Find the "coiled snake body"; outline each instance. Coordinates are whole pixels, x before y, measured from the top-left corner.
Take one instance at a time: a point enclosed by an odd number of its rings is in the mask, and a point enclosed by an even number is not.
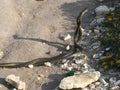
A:
[[[84,9],[79,15],[76,22],[77,22],[77,26],[76,30],[74,34],[74,46],[70,49],[72,50],[68,51],[69,52],[65,54],[61,54],[57,56],[49,58],[47,58],[44,60],[39,59],[33,60],[26,62],[21,62],[13,63],[15,62],[11,63],[0,63],[0,67],[9,68],[14,68],[27,67],[27,66],[33,64],[31,65],[38,66],[42,65],[46,62],[50,62],[54,63],[62,60],[68,58],[73,55],[80,52],[82,49],[82,48],[79,43],[80,43],[82,36],[82,25],[81,27],[82,23],[82,18],[84,14],[88,11],[88,9]]]

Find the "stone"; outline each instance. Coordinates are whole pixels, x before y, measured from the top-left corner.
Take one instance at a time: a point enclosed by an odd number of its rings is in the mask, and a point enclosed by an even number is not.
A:
[[[102,6],[98,6],[95,10],[96,15],[101,15],[101,14],[109,12],[111,10],[105,5],[100,5]]]
[[[66,48],[66,50],[70,50],[70,45],[67,45]]]
[[[71,39],[71,35],[69,34],[68,33],[66,37],[64,37],[64,39],[65,41]]]
[[[94,84],[90,84],[89,86],[90,90],[94,89],[95,87],[95,85]]]
[[[52,64],[49,62],[45,62],[44,65],[50,67],[52,67]]]
[[[116,87],[117,85],[120,86],[120,80],[119,80],[115,82]]]
[[[105,18],[103,17],[99,18],[96,20],[97,25],[102,26],[103,26],[103,23],[101,22],[103,22]],[[98,33],[101,31],[97,32]]]
[[[5,79],[5,81],[13,86],[19,90],[25,90],[26,89],[26,85],[25,82],[21,81],[20,82],[20,77],[18,76],[16,76],[12,74],[10,75],[8,75]]]
[[[30,65],[27,66],[32,69],[34,67],[31,63]]]
[[[100,82],[104,84],[104,86],[108,86],[108,83],[102,78],[100,78]]]
[[[4,55],[4,52],[2,51],[0,51],[0,59],[2,59]]]
[[[95,86],[97,86],[101,84],[100,82],[95,82]]]
[[[63,89],[67,89],[80,88],[84,88],[90,84],[96,81],[100,78],[100,72],[98,71],[94,72],[91,72],[83,73],[76,75],[67,77],[61,80],[61,82],[59,86],[59,88]]]
[[[99,58],[99,55],[98,54],[94,54],[93,57],[93,59],[95,59]]]
[[[111,87],[111,90],[120,90],[120,87],[118,86],[113,86],[115,87]]]
[[[87,56],[83,54],[79,55],[81,56],[75,57],[74,56],[73,60],[76,64],[80,64],[84,62],[87,58]]]
[[[102,43],[98,42],[94,42],[96,43],[92,43],[91,47],[94,49],[97,49],[100,45]]]
[[[71,35],[67,33],[63,33],[65,34],[60,34],[60,38],[64,40],[65,41],[71,39]]]

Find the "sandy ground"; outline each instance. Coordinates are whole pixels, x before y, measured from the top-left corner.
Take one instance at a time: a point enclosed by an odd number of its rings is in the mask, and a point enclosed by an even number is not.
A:
[[[58,55],[61,51],[65,50],[65,46],[72,43],[72,41],[70,41],[66,42],[60,39],[60,35],[65,33],[69,33],[73,36],[76,26],[76,18],[81,11],[86,7],[88,7],[89,11],[89,13],[84,17],[84,27],[87,28],[89,24],[92,19],[90,13],[90,11],[93,11],[96,5],[96,1],[94,0],[46,0],[42,1],[28,0],[1,0],[0,3],[0,50],[4,52],[4,56],[0,61],[1,62],[17,62],[28,61],[33,60],[39,58],[44,58],[53,56]],[[57,85],[59,85],[60,80],[64,77],[64,71],[59,68],[54,66],[50,67],[40,66],[41,67],[36,67],[32,69],[26,68],[19,68],[11,69],[3,68],[5,69],[0,69],[0,83],[3,84],[5,83],[4,80],[5,77],[10,74],[14,74],[20,76],[21,80],[25,82],[26,82],[27,88],[26,90],[50,90],[54,89]],[[40,73],[41,74],[45,75],[45,78],[38,80],[37,81],[37,77]],[[11,89],[4,88],[0,88],[0,90],[9,90]],[[47,52],[51,52],[48,55]]]

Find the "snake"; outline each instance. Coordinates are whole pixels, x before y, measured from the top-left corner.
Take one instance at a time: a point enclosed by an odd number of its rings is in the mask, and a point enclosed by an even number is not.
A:
[[[40,58],[33,60],[25,62],[16,62],[4,63],[0,63],[0,68],[15,68],[28,67],[28,65],[32,65],[37,66],[44,65],[45,62],[48,62],[55,63],[59,61],[59,62],[72,56],[76,54],[82,53],[80,52],[83,50],[79,43],[81,41],[82,37],[82,21],[83,15],[89,10],[86,8],[81,12],[80,12],[78,17],[77,18],[76,23],[77,21],[77,27],[75,32],[74,35],[73,41],[74,43],[70,50],[64,54],[63,53],[59,55],[52,57],[48,58],[44,58],[44,60],[41,60]]]

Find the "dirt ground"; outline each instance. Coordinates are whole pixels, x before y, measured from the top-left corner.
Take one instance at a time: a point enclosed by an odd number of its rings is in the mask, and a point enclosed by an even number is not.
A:
[[[0,3],[0,50],[4,52],[4,56],[0,61],[1,62],[20,62],[33,60],[39,58],[44,58],[54,56],[59,54],[60,52],[65,50],[65,46],[72,43],[72,41],[64,42],[60,37],[60,35],[65,33],[69,33],[73,36],[74,32],[76,28],[76,18],[81,11],[85,8],[87,7],[89,9],[89,13],[84,17],[84,23],[83,25],[86,29],[92,19],[90,12],[93,11],[96,6],[96,0],[46,0],[42,1],[28,0],[1,0]],[[25,82],[26,82],[27,88],[26,90],[50,90],[54,89],[57,85],[59,85],[60,80],[64,77],[64,72],[66,72],[59,68],[54,66],[50,67],[41,66],[39,67],[35,67],[32,69],[26,68],[22,68],[8,69],[6,68],[0,69],[0,83],[3,84],[5,83],[4,80],[5,77],[10,74],[14,74],[20,76],[21,80]],[[39,74],[41,74],[45,75],[45,77],[38,80],[37,78]],[[0,90],[9,90],[11,89],[4,88],[0,88]],[[48,55],[47,52],[51,52]]]

